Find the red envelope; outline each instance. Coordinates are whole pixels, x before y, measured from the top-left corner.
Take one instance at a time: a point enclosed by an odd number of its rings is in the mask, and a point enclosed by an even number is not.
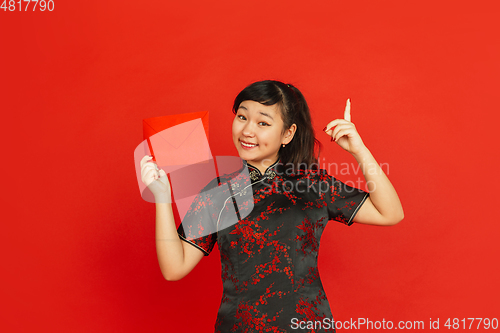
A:
[[[149,202],[154,202],[154,197],[141,180],[141,169],[140,162],[145,155],[154,155],[156,164],[168,174],[201,163],[203,172],[200,176],[204,175],[208,180],[204,179],[202,183],[206,183],[215,177],[215,169],[208,141],[208,112],[191,113],[165,116],[146,119],[143,120],[144,141],[135,148],[134,155],[136,173],[139,189],[143,198]],[[182,180],[182,188],[186,193],[199,192],[201,189],[199,184],[192,184],[197,178],[187,179]]]
[[[154,160],[160,165],[167,165],[171,163],[164,161],[158,161],[154,151],[154,148],[150,138],[154,135],[156,139],[161,136],[161,132],[169,128],[197,119],[201,119],[201,120],[207,139],[209,134],[208,110],[203,112],[179,114],[145,119],[143,121],[143,132],[144,138],[148,143],[149,149]],[[183,133],[174,133],[179,135],[176,140],[172,140],[172,133],[169,133],[168,138],[165,136],[163,145],[170,145],[173,147],[180,146],[191,133],[188,132],[197,128],[185,128]],[[159,139],[154,141],[159,142]],[[185,164],[183,163],[175,163],[178,164]]]

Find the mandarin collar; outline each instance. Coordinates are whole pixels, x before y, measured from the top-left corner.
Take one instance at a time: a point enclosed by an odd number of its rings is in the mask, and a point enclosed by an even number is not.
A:
[[[252,180],[252,183],[261,180],[262,178],[266,178],[270,180],[275,178],[278,171],[278,168],[280,164],[280,160],[279,159],[271,165],[265,170],[264,174],[262,174],[260,170],[246,161],[245,162],[246,166],[248,167],[250,179]]]

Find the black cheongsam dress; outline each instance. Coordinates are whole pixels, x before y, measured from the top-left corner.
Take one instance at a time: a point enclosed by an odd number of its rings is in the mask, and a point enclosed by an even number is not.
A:
[[[216,192],[204,191],[197,196],[178,229],[179,237],[209,255],[216,242],[220,253],[223,294],[215,325],[215,332],[334,332],[334,324],[328,301],[319,276],[317,262],[321,236],[329,219],[351,226],[356,213],[368,196],[366,192],[349,186],[328,175],[325,170],[305,170],[286,172],[282,164],[276,162],[262,174],[257,168],[245,163],[249,177],[236,185],[219,187],[230,178],[217,178],[206,188],[215,187],[226,189]],[[235,199],[249,191],[254,202],[246,208],[245,203],[236,204]]]

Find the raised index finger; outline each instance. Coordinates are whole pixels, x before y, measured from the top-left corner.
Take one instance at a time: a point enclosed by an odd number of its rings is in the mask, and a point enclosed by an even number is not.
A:
[[[350,115],[351,103],[349,98],[346,103],[346,105],[344,115],[344,120],[351,122],[351,113]]]

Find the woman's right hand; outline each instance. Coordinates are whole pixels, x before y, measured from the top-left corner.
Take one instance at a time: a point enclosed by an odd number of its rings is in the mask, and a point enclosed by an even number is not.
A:
[[[152,156],[147,155],[142,158],[140,163],[141,169],[141,179],[143,182],[150,190],[153,194],[157,202],[170,202],[171,194],[171,189],[169,181],[167,176],[164,170],[162,169],[159,170],[156,164],[152,160]]]

